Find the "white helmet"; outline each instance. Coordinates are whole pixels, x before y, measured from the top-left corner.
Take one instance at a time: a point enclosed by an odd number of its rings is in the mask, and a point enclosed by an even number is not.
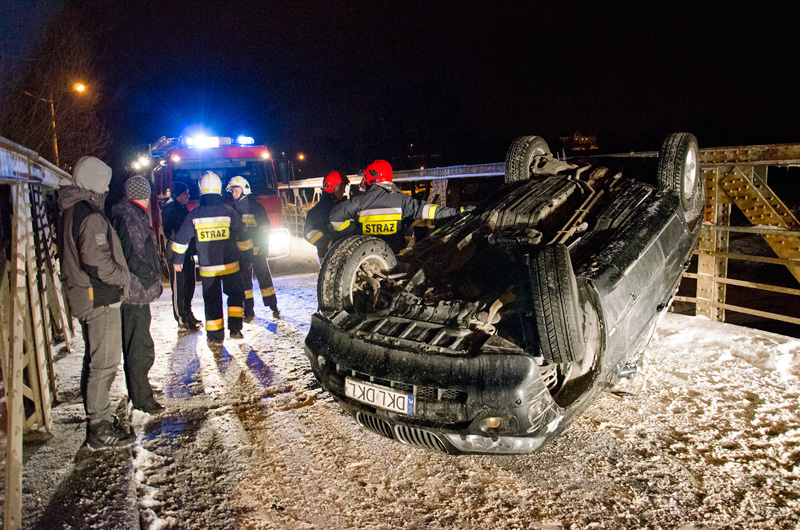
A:
[[[198,183],[201,196],[202,194],[222,194],[222,184],[219,176],[211,171],[207,171],[201,178]]]
[[[234,176],[228,183],[226,189],[227,191],[231,191],[231,188],[237,186],[241,187],[245,196],[251,194],[251,189],[248,181],[244,178],[240,176]]]

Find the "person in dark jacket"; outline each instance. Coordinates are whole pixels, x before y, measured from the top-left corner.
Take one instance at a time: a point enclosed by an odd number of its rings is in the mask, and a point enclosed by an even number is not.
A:
[[[186,205],[189,200],[190,192],[185,183],[179,181],[174,183],[170,189],[170,198],[162,207],[161,211],[162,229],[167,240],[165,252],[165,257],[169,269],[172,294],[173,315],[181,328],[192,331],[197,330],[200,322],[192,313],[191,305],[195,290],[196,281],[195,276],[194,256],[196,252],[193,243],[184,255],[184,266],[180,272],[174,271],[173,260],[174,255],[171,246],[174,239],[189,211]]]
[[[275,319],[280,318],[271,272],[266,258],[269,252],[269,237],[271,225],[268,215],[263,207],[251,193],[251,188],[248,181],[240,176],[235,176],[229,182],[226,189],[231,193],[234,199],[233,207],[241,216],[245,229],[245,234],[253,242],[252,257],[248,266],[247,260],[243,263],[242,272],[245,290],[244,322],[250,322],[255,318],[254,307],[253,284],[252,277],[255,272],[264,305],[270,308]]]
[[[83,157],[75,164],[73,173],[76,184],[59,189],[59,206],[61,210],[58,232],[62,283],[72,315],[80,320],[85,347],[80,385],[87,419],[87,444],[91,449],[127,446],[135,441],[135,435],[119,428],[114,420],[110,400],[110,392],[121,358],[120,303],[127,297],[130,277],[121,244],[103,210],[103,204],[111,177],[111,168],[95,157]]]
[[[149,182],[143,176],[134,176],[125,181],[125,200],[119,202],[112,209],[113,226],[118,235],[130,273],[129,297],[121,304],[122,343],[123,364],[129,398],[134,408],[153,415],[166,409],[155,400],[148,376],[155,359],[154,343],[150,333],[151,314],[150,303],[159,297],[162,291],[159,258],[155,235],[149,223],[148,210],[151,194]]]
[[[376,160],[365,169],[363,183],[366,187],[366,193],[337,204],[331,211],[329,219],[334,230],[340,232],[352,230],[353,220],[360,224],[360,234],[376,236],[385,240],[396,254],[406,247],[404,222],[414,219],[439,220],[459,215],[459,211],[453,208],[426,203],[402,193],[392,182],[392,169],[390,164],[384,160]]]
[[[231,338],[243,338],[241,331],[243,318],[244,286],[240,269],[240,260],[247,259],[253,247],[252,241],[245,236],[241,217],[234,209],[224,204],[221,193],[222,185],[218,176],[209,170],[199,181],[200,195],[200,205],[189,213],[175,237],[172,247],[174,253],[174,268],[178,273],[182,270],[186,254],[191,242],[195,239],[199,262],[199,272],[202,279],[205,312],[207,341],[211,344],[221,344],[224,339],[224,327],[222,297],[223,287],[228,299],[228,326]]]
[[[333,243],[339,239],[342,233],[333,230],[329,221],[330,213],[333,208],[344,200],[344,194],[349,183],[348,177],[339,171],[331,171],[323,178],[322,194],[317,204],[307,212],[303,228],[304,238],[316,247],[320,263]]]

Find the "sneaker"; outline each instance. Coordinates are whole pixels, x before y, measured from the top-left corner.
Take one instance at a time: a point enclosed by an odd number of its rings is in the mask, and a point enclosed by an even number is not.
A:
[[[89,425],[86,442],[87,446],[92,449],[100,449],[110,447],[128,447],[136,441],[136,434],[125,432],[119,427],[106,420],[102,420]]]
[[[165,411],[167,407],[165,407],[156,401],[154,400],[141,406],[134,406],[134,408],[141,411],[152,415],[159,414]]]
[[[230,338],[233,339],[243,339],[244,337],[241,331],[231,331],[230,334]]]
[[[243,322],[248,323],[250,323],[254,321],[255,319],[255,315],[253,314],[251,315],[247,315],[243,318]]]
[[[197,319],[194,315],[190,313],[185,319],[197,326],[201,326],[202,325],[202,321]]]

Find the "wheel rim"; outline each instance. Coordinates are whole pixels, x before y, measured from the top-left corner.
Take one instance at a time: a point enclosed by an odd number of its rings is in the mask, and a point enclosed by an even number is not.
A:
[[[688,149],[685,160],[683,175],[683,197],[686,202],[690,201],[694,193],[694,190],[697,179],[698,168],[697,159],[697,150],[693,147]]]
[[[370,284],[362,279],[365,277],[373,277],[367,270],[374,267],[381,270],[387,270],[390,268],[387,262],[381,258],[373,255],[364,257],[358,264],[353,275],[350,279],[347,291],[348,300],[352,307],[355,303],[354,294],[363,292],[365,287]]]

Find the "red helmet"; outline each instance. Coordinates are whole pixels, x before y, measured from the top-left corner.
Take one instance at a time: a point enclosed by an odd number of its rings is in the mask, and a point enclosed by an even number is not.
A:
[[[368,165],[364,171],[367,185],[371,185],[380,182],[392,182],[392,167],[386,160],[376,160]]]
[[[342,183],[349,184],[349,180],[347,176],[337,171],[331,171],[323,178],[322,191],[333,194],[338,184]]]

